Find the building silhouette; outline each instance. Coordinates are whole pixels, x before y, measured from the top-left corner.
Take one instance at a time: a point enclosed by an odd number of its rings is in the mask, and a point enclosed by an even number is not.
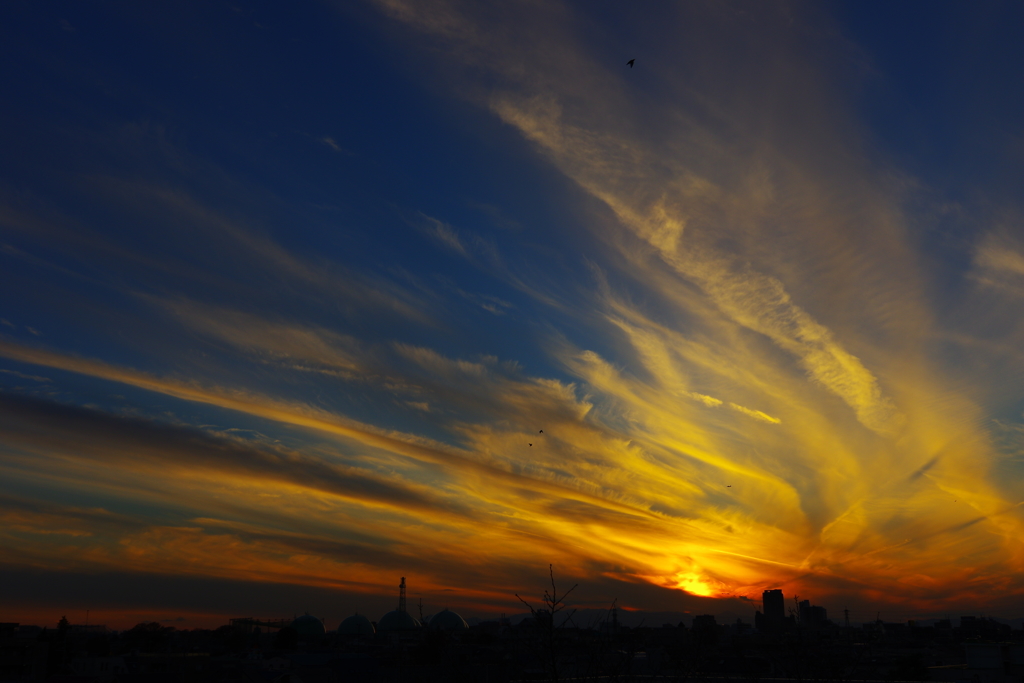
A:
[[[785,598],[781,589],[769,589],[762,592],[762,605],[764,617],[770,621],[774,621],[781,622],[785,617]]]
[[[801,626],[808,628],[820,628],[825,626],[828,622],[827,615],[827,611],[824,607],[811,605],[809,600],[804,600],[799,602],[799,618]]]
[[[759,611],[755,613],[755,627],[760,631],[766,633],[774,633],[781,632],[787,623],[785,611],[785,599],[782,589],[769,589],[762,592],[762,606],[763,612]]]

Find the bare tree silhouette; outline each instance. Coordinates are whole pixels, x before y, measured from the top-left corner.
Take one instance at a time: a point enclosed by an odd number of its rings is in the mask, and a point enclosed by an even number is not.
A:
[[[546,589],[542,600],[547,609],[537,609],[516,593],[515,595],[529,610],[538,626],[544,629],[546,637],[546,663],[552,681],[559,681],[558,673],[556,628],[554,624],[556,616],[568,607],[564,600],[579,586],[575,583],[570,589],[559,595],[553,573],[553,565],[549,563],[549,573],[551,585],[550,592]],[[572,609],[566,616],[559,628],[564,627],[571,619],[576,610]]]

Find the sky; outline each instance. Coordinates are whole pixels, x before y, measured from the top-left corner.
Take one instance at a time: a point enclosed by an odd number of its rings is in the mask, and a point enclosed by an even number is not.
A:
[[[61,617],[124,628],[148,619],[185,627],[223,625],[228,617],[315,614],[334,624],[357,610],[377,617],[394,607],[400,576],[426,614],[450,606],[469,618],[524,611],[515,594],[537,602],[552,571],[580,607],[751,617],[768,587],[867,620],[984,613],[1012,619],[1024,614],[1024,258],[1024,101],[1020,3],[864,2],[375,2],[5,3],[0,18],[0,508],[0,620],[49,625]]]

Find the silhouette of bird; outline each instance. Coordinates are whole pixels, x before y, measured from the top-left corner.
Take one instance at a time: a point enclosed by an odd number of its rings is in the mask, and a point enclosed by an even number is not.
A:
[[[539,432],[541,434],[545,433],[544,432],[542,428]]]
[[[531,447],[532,447],[532,443],[527,444]]]
[[[727,485],[727,487],[731,487],[731,485]]]
[[[633,68],[635,61],[635,59],[632,59],[628,61],[627,64],[630,68]]]

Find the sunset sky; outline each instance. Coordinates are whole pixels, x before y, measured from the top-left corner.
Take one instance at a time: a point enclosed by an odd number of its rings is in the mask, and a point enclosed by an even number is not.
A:
[[[1022,3],[854,2],[377,2],[238,3],[4,3],[0,23],[0,620],[51,625],[62,615],[123,628],[150,618],[181,626],[218,626],[232,616],[322,615],[330,628],[357,610],[376,618],[394,606],[400,576],[428,613],[450,606],[468,617],[522,612],[514,593],[538,599],[551,563],[584,607],[753,616],[765,587],[859,616],[1024,615],[1024,61]]]

